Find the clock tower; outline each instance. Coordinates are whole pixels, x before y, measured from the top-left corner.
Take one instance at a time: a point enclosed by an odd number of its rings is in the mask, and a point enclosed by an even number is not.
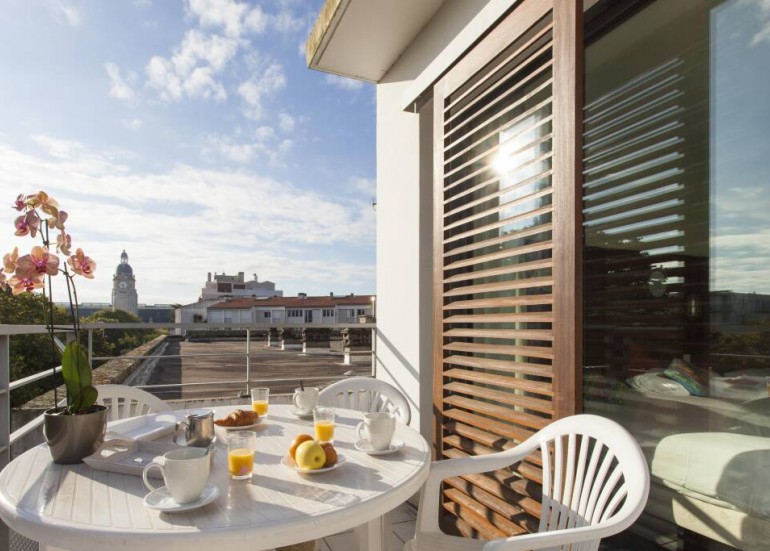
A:
[[[121,255],[121,260],[113,277],[112,304],[113,310],[118,309],[131,313],[138,317],[138,298],[135,286],[135,279],[132,268],[128,263],[128,256],[124,249]]]

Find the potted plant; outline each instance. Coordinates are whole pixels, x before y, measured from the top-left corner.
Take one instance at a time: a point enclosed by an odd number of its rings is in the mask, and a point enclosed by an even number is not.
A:
[[[14,294],[42,290],[45,300],[44,317],[53,348],[57,349],[55,333],[66,328],[54,325],[55,308],[52,291],[52,278],[60,274],[65,277],[71,323],[66,327],[75,337],[61,349],[62,375],[66,388],[66,405],[59,403],[56,390],[54,390],[54,407],[44,412],[43,431],[54,462],[64,464],[81,462],[82,458],[95,452],[103,441],[106,428],[107,408],[96,403],[97,391],[92,382],[92,373],[88,357],[80,341],[78,300],[74,279],[76,275],[91,279],[96,265],[79,247],[71,256],[71,237],[64,228],[68,216],[47,193],[41,191],[34,194],[18,196],[13,206],[20,214],[15,221],[15,236],[40,237],[41,245],[33,246],[28,255],[19,256],[18,247],[3,257],[3,270],[0,274],[0,288],[10,288]],[[59,231],[53,244],[49,239],[49,230]],[[64,255],[67,261],[62,263],[56,253]]]

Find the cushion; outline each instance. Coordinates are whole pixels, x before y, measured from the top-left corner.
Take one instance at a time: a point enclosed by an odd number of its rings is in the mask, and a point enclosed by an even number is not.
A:
[[[683,385],[676,381],[664,376],[661,370],[645,373],[631,377],[626,380],[627,384],[633,388],[646,393],[685,396],[690,396],[689,392]]]
[[[664,375],[670,379],[682,385],[691,395],[703,397],[708,396],[708,376],[698,369],[681,359],[674,359],[664,371]]]

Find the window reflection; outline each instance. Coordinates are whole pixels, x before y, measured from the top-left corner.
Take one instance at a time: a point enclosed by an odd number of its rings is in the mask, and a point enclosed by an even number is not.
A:
[[[653,484],[647,511],[636,530],[657,543],[675,549],[685,539],[695,537],[703,548],[763,548],[770,533],[770,336],[770,199],[770,101],[770,4],[748,0],[713,2],[683,0],[676,2],[657,1],[586,48],[586,86],[584,174],[585,410],[613,417],[630,429],[643,447],[651,467]],[[646,548],[640,540],[632,548]]]

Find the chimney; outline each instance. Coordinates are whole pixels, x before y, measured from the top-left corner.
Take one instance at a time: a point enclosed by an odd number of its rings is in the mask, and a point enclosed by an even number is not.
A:
[[[208,276],[207,281],[210,282],[211,282],[212,275],[211,272],[208,272]]]
[[[303,292],[302,293],[298,293],[298,298],[301,299],[305,299],[307,298],[307,294]]]
[[[329,295],[330,298],[334,298],[334,296],[333,292],[330,292]]]

